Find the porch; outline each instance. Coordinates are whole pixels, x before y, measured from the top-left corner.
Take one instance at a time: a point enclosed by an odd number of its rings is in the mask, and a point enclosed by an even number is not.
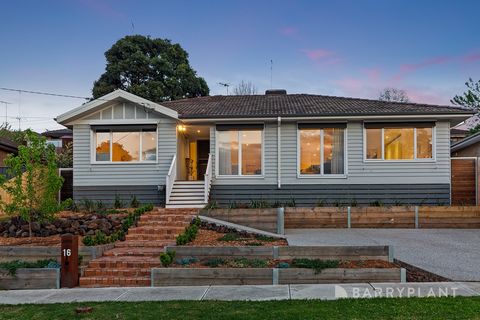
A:
[[[204,125],[177,125],[177,152],[172,160],[166,180],[166,208],[202,208],[208,203],[210,188],[212,177],[212,157],[210,153],[210,126]]]

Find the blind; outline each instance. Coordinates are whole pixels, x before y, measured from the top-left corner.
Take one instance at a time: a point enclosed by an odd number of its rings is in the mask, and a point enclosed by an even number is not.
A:
[[[264,128],[264,124],[217,124],[216,126],[216,130],[219,131],[242,130],[263,130]]]
[[[346,128],[347,123],[298,123],[298,128],[301,129],[316,129],[335,128]]]
[[[144,125],[93,125],[92,124],[91,129],[97,132],[104,132],[115,131],[119,132],[119,131],[123,132],[134,131],[156,131],[157,127],[157,125],[153,124],[146,124]]]
[[[434,126],[436,122],[371,122],[373,123],[367,122],[369,123],[364,123],[364,127],[368,129],[394,128],[430,128]]]

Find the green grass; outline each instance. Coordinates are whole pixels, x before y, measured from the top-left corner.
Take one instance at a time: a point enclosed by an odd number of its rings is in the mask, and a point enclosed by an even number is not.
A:
[[[240,302],[203,301],[135,302],[83,303],[38,305],[0,306],[0,319],[30,320],[45,319],[187,319],[333,319],[480,319],[480,297],[456,298],[410,298],[398,299],[388,298],[327,301],[310,300],[292,301]],[[94,310],[89,314],[75,315],[75,308],[79,306],[91,306]]]

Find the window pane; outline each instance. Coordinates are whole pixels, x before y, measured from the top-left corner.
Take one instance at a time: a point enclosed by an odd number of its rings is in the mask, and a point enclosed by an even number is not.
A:
[[[156,161],[157,147],[156,131],[143,131],[142,134],[142,160],[151,161]]]
[[[323,164],[324,168],[324,174],[344,174],[344,129],[340,128],[333,128],[331,129],[324,129],[324,160]]]
[[[233,131],[218,131],[218,135],[219,161],[219,175],[238,175],[238,158],[239,152],[238,131],[231,130]]]
[[[414,128],[384,128],[384,146],[385,160],[407,160],[414,159]]]
[[[242,175],[262,175],[262,163],[261,165],[262,157],[262,131],[241,131],[242,151]]]
[[[300,174],[320,174],[320,130],[316,129],[301,129],[300,132]]]
[[[367,139],[366,146],[367,144],[366,157],[368,159],[381,159],[382,157],[382,130],[380,129],[366,129],[366,141]]]
[[[110,132],[97,132],[95,133],[96,137],[96,161],[110,161]]]
[[[138,161],[139,159],[140,132],[112,132],[112,161],[117,162],[123,162]]]
[[[417,158],[433,158],[432,153],[432,128],[418,128],[416,129],[417,133]]]

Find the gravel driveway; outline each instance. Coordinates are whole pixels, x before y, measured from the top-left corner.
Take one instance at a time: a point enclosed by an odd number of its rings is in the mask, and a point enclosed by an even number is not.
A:
[[[445,277],[458,281],[480,281],[480,229],[287,229],[286,234],[289,244],[293,245],[393,245],[395,258]]]

